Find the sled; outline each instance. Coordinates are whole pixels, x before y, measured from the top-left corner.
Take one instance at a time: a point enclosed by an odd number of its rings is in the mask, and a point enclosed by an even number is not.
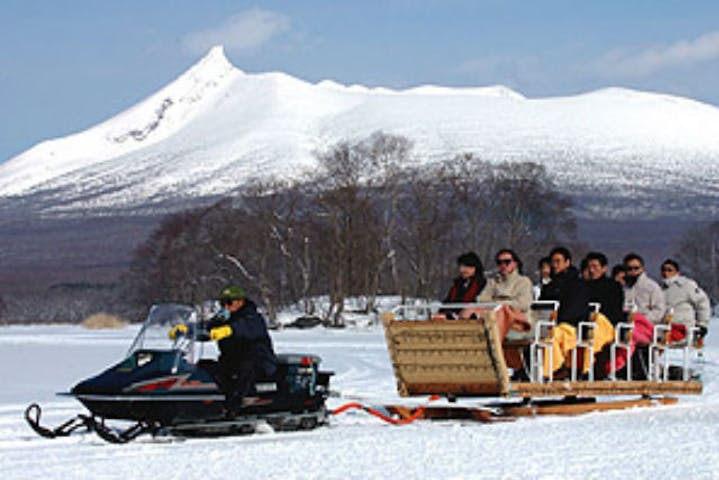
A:
[[[572,377],[568,379],[543,379],[540,366],[531,365],[532,374],[526,381],[511,381],[510,372],[505,361],[505,351],[521,349],[531,350],[533,358],[545,345],[551,345],[552,326],[554,321],[551,311],[556,311],[557,305],[552,306],[549,314],[545,319],[532,318],[534,336],[530,339],[501,342],[494,309],[497,305],[473,304],[464,306],[481,307],[485,312],[480,319],[446,320],[431,319],[429,308],[415,307],[400,307],[390,312],[383,313],[382,320],[387,346],[400,397],[438,394],[451,400],[460,397],[482,397],[499,399],[493,403],[474,407],[426,407],[422,418],[432,419],[443,418],[476,419],[482,421],[491,421],[499,417],[510,417],[545,414],[575,414],[624,408],[656,406],[676,403],[676,395],[694,395],[702,393],[702,384],[698,379],[680,380],[667,380],[666,376],[658,375],[647,380],[618,379],[604,380],[583,380],[577,378],[575,364],[577,356],[573,354]],[[613,354],[618,349],[627,347],[623,344],[629,336],[619,327],[618,339],[611,347]],[[388,405],[386,409],[402,417],[403,407]],[[579,350],[589,347],[581,332],[577,344]],[[687,364],[683,378],[689,378],[686,372]]]

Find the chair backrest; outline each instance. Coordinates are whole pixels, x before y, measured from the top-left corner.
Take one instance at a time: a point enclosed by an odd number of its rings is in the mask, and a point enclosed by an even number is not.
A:
[[[431,320],[432,314],[444,309],[460,310],[468,308],[480,309],[484,310],[493,309],[501,304],[495,303],[450,303],[429,302],[418,304],[404,304],[395,306],[391,311],[395,319],[420,320]]]
[[[531,322],[533,327],[535,326],[538,321],[556,321],[556,316],[559,309],[559,301],[534,301],[531,305],[528,314],[529,321]]]
[[[462,396],[495,396],[508,394],[509,379],[495,317],[494,310],[487,310],[482,319],[460,320],[428,320],[424,321],[396,320],[390,311],[383,314],[382,318],[388,350],[397,382],[398,393],[403,396],[425,394],[450,394]]]

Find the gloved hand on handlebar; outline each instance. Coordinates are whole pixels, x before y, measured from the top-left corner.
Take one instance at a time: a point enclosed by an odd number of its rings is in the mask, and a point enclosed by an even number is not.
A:
[[[169,332],[168,331],[168,336],[171,340],[175,340],[179,337],[184,336],[188,333],[188,329],[187,325],[183,324],[178,324],[171,328]]]
[[[210,331],[210,340],[221,340],[228,337],[232,335],[232,328],[228,325],[223,325],[223,326],[212,328]]]

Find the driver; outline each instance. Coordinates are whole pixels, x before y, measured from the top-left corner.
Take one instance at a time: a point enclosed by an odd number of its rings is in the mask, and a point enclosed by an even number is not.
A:
[[[223,308],[206,325],[211,340],[217,340],[220,354],[217,365],[207,365],[207,369],[213,376],[226,397],[226,408],[229,416],[234,416],[235,412],[241,408],[243,399],[253,394],[256,380],[273,377],[276,372],[276,359],[265,320],[257,310],[255,303],[248,299],[243,289],[236,286],[228,286],[221,291],[219,301]]]
[[[220,385],[227,398],[226,402],[229,410],[234,411],[242,406],[242,400],[254,392],[255,381],[259,378],[271,378],[276,372],[276,360],[265,320],[257,310],[255,303],[246,298],[244,290],[236,286],[228,286],[220,293],[220,303],[223,308],[207,325],[212,340],[216,340],[220,351],[219,364],[219,375]]]

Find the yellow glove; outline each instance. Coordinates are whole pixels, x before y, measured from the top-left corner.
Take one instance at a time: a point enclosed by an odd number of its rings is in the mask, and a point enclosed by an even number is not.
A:
[[[177,337],[186,335],[188,331],[188,327],[184,324],[178,324],[171,328],[169,332],[168,333],[168,337],[174,341]]]
[[[210,330],[210,340],[221,340],[232,335],[232,328],[228,325],[222,325],[224,326],[217,327]]]

